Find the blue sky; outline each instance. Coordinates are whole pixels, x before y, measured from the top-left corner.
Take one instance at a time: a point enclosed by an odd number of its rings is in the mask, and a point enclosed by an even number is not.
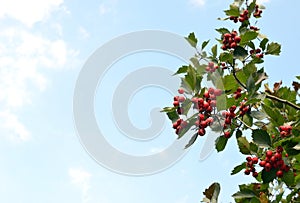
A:
[[[234,140],[230,141],[226,151],[218,154],[214,152],[205,160],[200,161],[199,157],[205,138],[199,140],[181,160],[163,172],[149,176],[135,177],[117,174],[101,166],[92,159],[81,145],[74,126],[72,107],[74,88],[81,68],[90,55],[99,47],[108,41],[123,34],[148,29],[162,30],[185,36],[193,30],[201,41],[216,37],[215,28],[225,24],[215,19],[224,16],[222,12],[231,1],[215,0],[144,1],[133,0],[129,1],[111,0],[102,1],[54,0],[32,0],[24,1],[16,0],[6,1],[0,0],[0,135],[0,202],[27,203],[49,202],[98,203],[140,202],[147,203],[159,202],[170,203],[182,203],[199,202],[202,198],[202,191],[214,181],[221,182],[221,202],[227,203],[233,200],[229,197],[237,190],[237,183],[250,182],[254,179],[242,175],[230,176],[230,172],[234,166],[240,163],[244,157],[238,155]],[[162,66],[174,71],[183,63],[177,59],[157,54],[145,53],[129,57],[124,62],[116,63],[107,74],[97,92],[95,109],[99,123],[106,123],[99,127],[108,135],[107,139],[121,150],[129,153],[140,154],[153,153],[168,146],[176,138],[168,121],[161,136],[148,143],[129,140],[114,125],[110,108],[113,89],[126,74],[141,67],[152,65]],[[259,25],[270,39],[282,43],[282,53],[280,57],[267,57],[265,67],[270,77],[270,83],[281,80],[288,86],[299,72],[297,59],[300,42],[299,36],[298,15],[299,1],[293,0],[283,1],[263,0],[267,8]],[[164,107],[171,103],[172,95],[161,88],[149,87],[137,92],[129,106],[129,117],[138,128],[146,128],[149,124],[149,109],[156,107]]]

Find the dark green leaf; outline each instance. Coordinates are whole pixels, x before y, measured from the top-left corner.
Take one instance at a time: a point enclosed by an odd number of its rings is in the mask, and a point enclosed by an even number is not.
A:
[[[262,105],[263,109],[267,115],[271,118],[271,121],[275,123],[275,125],[279,126],[284,124],[284,119],[279,110],[278,109],[273,107],[273,108],[267,105]]]
[[[295,178],[294,173],[291,171],[287,171],[289,172],[284,172],[284,174],[282,178],[282,179],[286,184],[288,186],[292,186],[294,184]]]
[[[269,41],[268,38],[264,38],[260,43],[259,47],[264,51],[266,47],[266,45],[268,42]]]
[[[234,175],[238,173],[246,167],[246,162],[243,163],[237,166],[232,170],[231,175]]]
[[[253,75],[250,75],[247,81],[246,86],[250,96],[252,96],[255,92],[256,91],[255,86],[255,82],[253,77],[251,76]]]
[[[261,178],[262,176],[263,183],[267,183],[271,182],[276,178],[276,174],[277,170],[274,168],[272,168],[270,172],[269,170],[268,173],[264,168],[262,171]]]
[[[203,50],[208,44],[210,40],[206,40],[208,41],[204,41],[202,44],[201,49]]]
[[[266,131],[259,129],[257,129],[252,131],[252,136],[253,142],[259,145],[264,146],[271,146],[271,140],[269,135]]]
[[[225,149],[228,139],[228,138],[223,137],[225,136],[219,136],[216,140],[216,148],[218,152],[223,151]]]
[[[188,68],[189,67],[184,65],[182,66],[178,69],[176,73],[173,74],[175,75],[183,73],[186,73]]]
[[[190,44],[192,47],[196,47],[197,45],[198,40],[197,39],[195,36],[194,32],[190,33],[188,37],[185,38]]]
[[[234,50],[233,54],[235,58],[239,59],[239,60],[243,61],[244,59],[248,54],[248,53],[243,47],[239,46],[237,46]]]
[[[273,43],[269,43],[267,46],[267,49],[266,54],[277,55],[279,55],[281,51],[281,45],[277,43],[271,42]]]
[[[237,139],[238,143],[239,149],[241,153],[246,155],[250,154],[250,145],[248,141],[245,137],[240,137]]]
[[[227,62],[231,64],[233,63],[233,55],[227,52],[224,52],[220,54],[219,59],[219,60],[223,62]]]
[[[250,151],[256,153],[257,153],[258,150],[258,146],[252,142],[250,142]]]
[[[172,111],[167,112],[167,115],[169,119],[173,122],[177,121],[179,118],[179,117],[176,110],[175,109]]]
[[[253,124],[253,119],[248,113],[244,115],[242,119],[243,122],[248,126],[252,126]]]
[[[239,128],[236,132],[236,137],[237,139],[242,136],[242,132]]]

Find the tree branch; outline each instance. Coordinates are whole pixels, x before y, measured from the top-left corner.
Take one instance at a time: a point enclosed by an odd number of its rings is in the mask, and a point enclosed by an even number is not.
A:
[[[300,106],[297,105],[287,100],[282,99],[277,97],[273,95],[267,94],[266,92],[266,98],[267,98],[280,102],[288,105],[298,110],[300,110]]]

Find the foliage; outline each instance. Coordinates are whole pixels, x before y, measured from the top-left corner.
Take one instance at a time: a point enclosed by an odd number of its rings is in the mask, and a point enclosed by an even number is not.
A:
[[[186,38],[195,49],[197,53],[191,59],[191,64],[180,67],[174,75],[182,75],[182,81],[178,96],[174,97],[173,106],[165,108],[161,111],[166,112],[172,123],[179,140],[187,131],[191,130],[196,132],[186,147],[193,146],[198,136],[205,136],[207,129],[221,133],[216,142],[216,150],[219,152],[225,150],[228,139],[236,139],[239,152],[246,156],[244,161],[232,170],[231,175],[242,172],[246,175],[252,175],[254,180],[251,184],[239,185],[239,191],[232,195],[236,202],[270,202],[274,203],[285,202],[300,202],[300,143],[300,111],[299,100],[300,76],[296,76],[297,80],[292,82],[292,87],[283,87],[281,81],[274,84],[272,89],[267,82],[268,76],[263,67],[264,60],[268,55],[279,56],[281,51],[281,45],[276,42],[272,42],[260,32],[260,28],[254,26],[262,15],[264,7],[254,1],[235,0],[225,12],[226,18],[220,19],[234,22],[233,29],[223,28],[215,29],[221,35],[216,44],[207,50],[209,40],[200,44],[194,33],[189,34]],[[218,183],[213,183],[204,193],[204,202],[212,201],[216,202],[220,187]],[[212,83],[212,87],[203,86],[204,79]],[[244,135],[246,130],[251,132],[251,140]]]

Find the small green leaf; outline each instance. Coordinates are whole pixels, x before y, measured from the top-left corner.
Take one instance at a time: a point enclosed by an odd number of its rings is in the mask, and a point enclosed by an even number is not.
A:
[[[243,122],[248,126],[252,126],[253,124],[253,119],[248,113],[244,115],[242,119]]]
[[[266,54],[275,55],[279,55],[281,51],[281,45],[277,43],[271,42],[273,43],[269,43],[267,46],[267,49]]]
[[[258,34],[258,32],[254,31],[249,31],[245,32],[242,36],[241,34],[241,38],[240,45],[244,45],[248,43],[248,42],[257,38]]]
[[[192,47],[196,47],[197,45],[198,40],[197,39],[195,36],[194,32],[190,33],[188,37],[185,38],[190,44]]]
[[[268,38],[264,38],[260,43],[259,47],[264,51],[266,47],[267,42],[268,44],[269,39]]]
[[[256,153],[257,153],[258,150],[258,146],[252,142],[250,142],[250,151]]]
[[[248,54],[247,50],[246,50],[242,47],[241,46],[238,46],[234,49],[233,53],[234,57],[242,61],[243,61],[246,56],[248,56]]]
[[[236,16],[236,17],[240,15],[239,7],[233,4],[232,5],[231,3],[230,8],[231,9],[227,10],[224,11],[227,16]]]
[[[213,56],[213,58],[216,58],[217,54],[217,45],[214,45],[211,49]]]
[[[255,92],[256,91],[254,77],[253,79],[252,75],[250,75],[247,81],[246,86],[246,87],[248,91],[250,96],[252,96]]]
[[[282,179],[286,184],[288,186],[292,186],[294,184],[295,178],[294,173],[291,171],[287,171],[289,172],[284,172],[284,174],[282,178]]]
[[[228,139],[228,138],[223,137],[225,136],[219,136],[216,140],[216,148],[218,152],[223,151],[225,149]]]
[[[220,28],[215,30],[220,33],[222,35],[224,35],[226,33],[230,33],[230,31],[226,28]]]
[[[284,124],[284,119],[280,112],[277,108],[271,108],[270,106],[266,105],[262,105],[264,111],[271,119],[271,121],[275,123],[275,125],[279,126]]]
[[[182,66],[178,69],[176,73],[172,74],[175,75],[183,73],[186,73],[188,69],[188,66],[184,65]]]
[[[208,41],[204,41],[201,46],[202,51],[208,44],[210,40],[206,40]]]
[[[179,117],[175,109],[172,111],[167,112],[167,115],[169,119],[173,122],[177,121],[179,118]]]
[[[239,128],[236,132],[236,137],[237,139],[242,136],[242,132]]]
[[[269,135],[266,131],[259,129],[257,129],[252,131],[252,136],[253,142],[261,146],[271,146],[271,140]]]
[[[223,62],[227,62],[231,64],[233,63],[233,55],[227,52],[224,52],[220,54],[219,59],[219,60]]]
[[[239,148],[241,153],[246,155],[250,154],[250,145],[248,141],[245,137],[240,137],[237,139]]]
[[[235,199],[242,199],[247,198],[245,199],[255,197],[255,194],[251,191],[240,191],[236,193],[231,196]]]
[[[232,170],[231,175],[234,175],[238,173],[246,167],[246,162],[243,163],[237,166]]]

